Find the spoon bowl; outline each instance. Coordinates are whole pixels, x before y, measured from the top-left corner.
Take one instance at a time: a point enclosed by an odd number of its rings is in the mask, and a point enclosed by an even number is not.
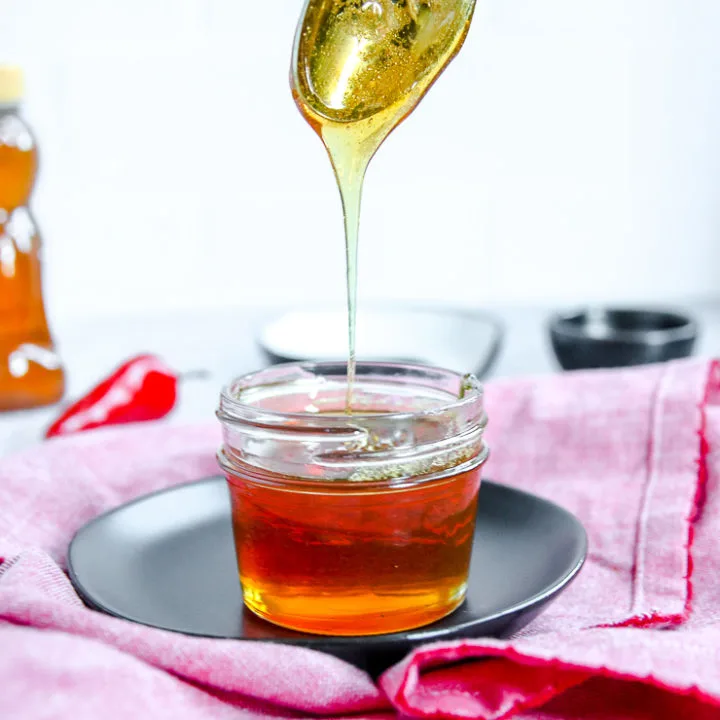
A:
[[[393,0],[308,0],[298,27],[294,48],[291,81],[298,106],[312,123],[320,118],[338,123],[367,122],[379,114],[402,115],[409,113],[459,50],[467,34],[476,0],[406,0],[400,3]],[[372,125],[376,128],[387,124],[387,119],[376,118]]]

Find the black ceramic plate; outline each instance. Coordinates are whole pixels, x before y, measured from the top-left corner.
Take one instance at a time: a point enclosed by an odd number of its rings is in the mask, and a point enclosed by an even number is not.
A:
[[[79,531],[70,545],[68,562],[71,580],[88,605],[113,615],[147,625],[199,636],[271,641],[302,645],[339,656],[376,674],[398,660],[413,646],[432,641],[462,637],[506,635],[524,626],[576,576],[584,561],[587,548],[586,532],[574,516],[554,504],[522,492],[484,480],[482,488],[467,602],[449,617],[419,630],[381,636],[346,638],[307,635],[279,628],[258,618],[243,607],[233,545],[228,494],[224,478],[213,478],[148,495],[95,519]]]

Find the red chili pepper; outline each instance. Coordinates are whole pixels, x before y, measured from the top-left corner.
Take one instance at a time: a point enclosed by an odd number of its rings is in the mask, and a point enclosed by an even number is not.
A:
[[[66,409],[45,433],[47,438],[79,432],[105,426],[161,419],[175,407],[179,376],[155,355],[143,354],[128,360],[86,395]]]

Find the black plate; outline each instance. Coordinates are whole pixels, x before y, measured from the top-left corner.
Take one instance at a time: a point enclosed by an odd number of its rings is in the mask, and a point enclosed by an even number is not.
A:
[[[243,607],[233,545],[228,494],[224,478],[212,478],[148,495],[97,518],[81,529],[70,544],[68,561],[70,576],[77,591],[89,605],[110,614],[147,625],[199,636],[271,641],[303,645],[341,657],[376,675],[399,659],[413,646],[432,641],[462,637],[507,635],[526,625],[577,575],[586,557],[587,541],[583,527],[573,515],[551,503],[531,495],[487,481],[483,481],[467,602],[451,616],[416,631],[369,637],[324,637],[288,631],[259,619]]]

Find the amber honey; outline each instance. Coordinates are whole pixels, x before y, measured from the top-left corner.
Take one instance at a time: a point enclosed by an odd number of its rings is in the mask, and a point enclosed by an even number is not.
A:
[[[41,239],[29,206],[38,163],[38,152],[34,138],[18,111],[22,95],[22,75],[17,68],[0,65],[0,410],[10,410],[49,404],[60,400],[64,390],[64,373],[54,347],[46,317],[42,290]]]
[[[481,390],[476,380],[422,367],[359,363],[355,393],[364,414],[349,416],[343,413],[347,377],[337,380],[338,363],[319,363],[272,368],[241,379],[224,391],[219,412],[226,440],[219,458],[229,483],[238,566],[245,604],[254,613],[278,625],[307,632],[331,635],[369,635],[395,632],[423,626],[452,613],[464,600],[472,551],[481,469],[488,452],[481,438],[485,423]]]
[[[297,487],[256,484],[255,480],[236,475],[230,477],[233,517],[240,577],[246,604],[255,613],[285,627],[333,635],[377,634],[404,630],[429,623],[451,613],[464,599],[473,540],[480,474],[477,468],[425,485],[377,491],[341,487],[326,489],[297,482]]]

